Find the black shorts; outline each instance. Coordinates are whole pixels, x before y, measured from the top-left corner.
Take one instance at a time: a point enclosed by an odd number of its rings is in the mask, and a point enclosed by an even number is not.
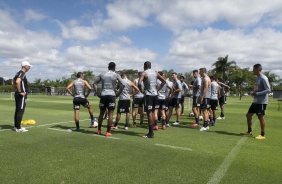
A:
[[[100,110],[105,110],[107,108],[109,110],[114,110],[116,106],[116,98],[115,96],[107,95],[105,96],[101,96],[100,99],[100,105],[99,103]]]
[[[87,107],[89,104],[88,100],[85,98],[75,97],[73,100],[73,109],[75,110],[79,110],[80,109],[80,105],[85,106],[83,107]]]
[[[144,103],[144,98],[134,98],[132,105],[132,109],[133,108],[143,107]]]
[[[211,98],[210,103],[210,108],[213,110],[218,110],[218,100],[212,100]]]
[[[181,99],[179,98],[172,98],[172,100],[170,106],[177,108],[179,108],[180,103]]]
[[[181,102],[181,104],[184,103],[185,97],[186,96],[181,96],[180,104]]]
[[[198,102],[198,98],[200,97],[194,96],[193,97],[193,102],[192,107],[200,107],[200,104]]]
[[[267,109],[267,104],[256,104],[252,103],[248,111],[248,113],[255,113],[257,115],[265,115],[266,107]]]
[[[220,104],[225,104],[225,94],[223,97],[222,95],[219,99],[219,104],[222,105]]]
[[[166,106],[165,110],[167,111],[171,105],[172,99],[171,97],[167,98],[165,100],[165,106]]]
[[[201,105],[201,109],[209,109],[210,107],[210,98],[203,98],[202,104]]]
[[[152,96],[146,95],[145,98],[144,103],[145,101],[144,106],[145,113],[146,112],[150,112],[155,110],[155,107],[157,103],[158,97],[159,96]]]
[[[118,108],[117,112],[120,113],[126,113],[130,112],[130,100],[119,100],[118,103]]]
[[[166,100],[164,99],[159,99],[158,98],[157,103],[155,107],[155,109],[160,109],[165,110],[166,108]]]

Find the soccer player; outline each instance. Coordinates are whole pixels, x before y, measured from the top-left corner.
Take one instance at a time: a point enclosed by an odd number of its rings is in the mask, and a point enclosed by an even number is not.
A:
[[[125,84],[125,86],[119,97],[118,106],[117,112],[116,121],[114,125],[114,129],[118,129],[118,122],[119,122],[121,117],[121,113],[126,113],[126,120],[124,129],[127,130],[128,130],[129,125],[130,113],[130,97],[133,95],[133,97],[136,93],[140,92],[139,91],[138,87],[134,85],[134,83],[129,80],[128,79],[126,75],[127,74],[121,74],[121,77]],[[134,94],[131,94],[130,95],[131,89],[132,88],[134,88]],[[118,86],[119,88],[119,85]]]
[[[13,130],[16,132],[27,132],[28,130],[23,127],[21,127],[21,123],[23,115],[25,110],[27,98],[28,90],[28,81],[26,77],[26,74],[32,66],[29,62],[25,61],[24,60],[21,64],[22,67],[20,71],[16,73],[15,77],[13,79],[13,83],[15,90],[15,103],[16,109],[15,107],[14,122],[14,126]]]
[[[154,130],[158,130],[158,126],[157,124],[158,120],[158,116],[160,113],[162,120],[162,129],[165,130],[166,128],[166,116],[165,112],[166,108],[166,91],[168,87],[169,91],[172,91],[172,87],[170,86],[168,86],[167,81],[164,86],[159,90],[157,103],[155,107],[155,113],[154,111],[155,119],[154,126]],[[166,77],[164,73],[160,71],[158,72],[166,81]],[[159,80],[157,80],[157,87],[159,87],[160,86],[162,82]]]
[[[94,122],[96,121],[93,115],[93,111],[91,106],[87,98],[89,95],[92,89],[88,82],[85,80],[84,79],[84,75],[82,72],[78,72],[77,75],[77,79],[70,82],[70,83],[66,88],[66,89],[70,95],[74,97],[73,102],[74,115],[74,119],[76,126],[76,131],[80,131],[79,118],[80,105],[84,106],[84,107],[88,108],[89,114],[91,118],[91,126],[93,125],[94,127]],[[88,89],[87,94],[85,94],[85,87],[89,88]],[[74,93],[70,90],[73,86],[74,88]]]
[[[151,62],[147,61],[144,64],[144,71],[141,75],[138,82],[138,87],[141,92],[142,90],[142,80],[144,84],[145,100],[145,110],[147,114],[149,127],[149,133],[146,135],[141,137],[146,138],[154,138],[154,132],[153,128],[154,124],[154,116],[153,112],[154,112],[158,97],[158,91],[165,85],[165,81],[163,77],[157,72],[151,69]],[[157,88],[157,79],[158,79],[162,82],[158,89]]]
[[[194,122],[191,126],[195,127],[199,126],[199,116],[201,115],[200,112],[200,103],[198,103],[198,99],[200,95],[201,87],[201,81],[202,83],[200,76],[199,78],[198,70],[194,70],[193,72],[193,76],[195,80],[194,80],[193,84],[189,85],[189,87],[193,89],[193,98],[192,109],[194,114],[195,120],[195,124]]]
[[[264,117],[266,109],[268,102],[268,95],[271,91],[270,89],[270,85],[268,79],[262,72],[262,68],[261,64],[255,64],[253,67],[253,74],[257,76],[253,89],[249,94],[254,97],[253,103],[251,105],[246,115],[247,119],[248,132],[240,133],[243,135],[252,136],[252,117],[255,112],[260,122],[261,132],[262,133],[255,138],[258,139],[265,139],[265,130],[266,122]]]
[[[224,110],[224,106],[226,102],[226,99],[225,88],[230,88],[229,86],[221,82],[218,79],[216,80],[217,82],[220,86],[221,87],[219,93],[219,103],[221,111],[221,113],[219,117],[216,119],[220,120],[225,119]]]
[[[208,110],[210,107],[211,87],[211,81],[209,77],[207,76],[206,71],[207,73],[206,68],[200,68],[200,76],[202,77],[201,92],[201,93],[198,99],[198,104],[199,102],[201,104],[201,108],[203,111],[204,118],[204,122],[203,127],[199,130],[201,131],[205,131],[209,129],[208,123],[209,119],[209,110]]]
[[[181,86],[182,84],[181,99],[180,103],[181,105],[181,114],[179,115],[183,116],[184,114],[184,107],[185,95],[187,94],[188,90],[188,86],[184,81],[185,77],[186,76],[182,75],[180,77]]]
[[[173,85],[173,91],[171,95],[172,96],[172,100],[170,105],[167,118],[167,123],[170,118],[171,117],[173,108],[175,108],[176,113],[177,117],[175,123],[174,121],[173,125],[179,125],[179,119],[180,115],[179,108],[181,98],[181,94],[182,88],[180,80],[178,80],[176,71],[172,73]]]
[[[211,82],[211,91],[210,106],[211,106],[210,111],[210,122],[212,126],[214,126],[216,122],[216,111],[218,108],[218,98],[219,92],[221,87],[219,85],[216,81],[216,78],[214,76],[210,76]]]
[[[99,75],[95,80],[93,84],[95,94],[97,94],[97,84],[100,82],[102,83],[102,89],[101,94],[98,94],[99,99],[100,97],[99,109],[100,107],[100,112],[98,120],[98,129],[97,134],[101,136],[101,128],[103,120],[103,116],[105,113],[106,109],[108,109],[108,118],[106,136],[112,136],[111,131],[112,124],[113,120],[113,115],[116,105],[116,96],[119,96],[122,91],[123,91],[125,84],[125,83],[121,78],[119,74],[115,73],[116,64],[114,62],[110,62],[108,66],[108,72]],[[116,92],[117,82],[121,83],[120,84],[118,92],[117,90]]]
[[[139,111],[140,117],[140,125],[143,125],[144,117],[143,107],[144,103],[144,94],[142,93],[138,90],[138,93],[135,93],[135,91],[133,87],[132,90],[135,95],[133,95],[132,114],[133,123],[133,127],[136,127],[136,118]],[[143,72],[138,72],[138,78],[134,80],[135,87],[136,86],[138,86],[138,82],[140,77],[142,73]],[[142,91],[144,90],[144,86],[143,81],[141,85]]]
[[[169,115],[169,108],[171,105],[172,99],[171,95],[173,91],[173,82],[170,81],[168,77],[166,80],[167,89],[166,87],[165,93],[166,99],[165,98],[165,103],[166,109],[165,107],[166,123],[166,127],[170,127],[168,115]]]

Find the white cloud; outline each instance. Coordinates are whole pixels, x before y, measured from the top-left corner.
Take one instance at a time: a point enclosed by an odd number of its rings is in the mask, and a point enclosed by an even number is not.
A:
[[[31,9],[27,9],[26,11],[25,9],[24,22],[35,21],[39,21],[44,19],[48,17],[47,16],[38,12],[35,11]]]
[[[275,68],[282,68],[281,60],[282,56],[281,50],[282,48],[282,43],[276,41],[282,39],[282,33],[271,29],[258,28],[250,33],[245,33],[243,29],[230,30],[226,31],[210,28],[208,28],[202,31],[194,30],[186,30],[177,38],[173,42],[169,52],[169,58],[176,61],[175,62],[180,66],[187,71],[190,71],[196,68],[203,67],[211,68],[212,63],[216,61],[219,56],[229,55],[229,61],[233,60],[237,62],[238,66],[243,67],[251,67],[257,63],[261,63],[266,71]]]

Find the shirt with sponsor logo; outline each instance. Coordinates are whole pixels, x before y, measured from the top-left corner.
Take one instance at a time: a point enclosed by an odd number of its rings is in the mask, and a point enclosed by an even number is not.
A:
[[[79,78],[75,80],[74,81],[74,97],[86,98],[85,97],[85,89],[83,83],[84,80],[80,78]]]
[[[254,89],[252,90],[257,94],[254,96],[254,100],[253,103],[256,104],[268,104],[268,93],[270,93],[270,85],[267,77],[263,74],[261,74],[261,75],[257,77],[254,85]]]
[[[16,73],[15,77],[13,79],[13,83],[15,88],[15,92],[22,92],[27,93],[28,91],[28,81],[27,79],[24,71],[20,70],[20,71]],[[17,87],[16,86],[16,82],[17,78],[21,78],[21,82],[20,85],[21,91],[18,91]]]
[[[147,75],[149,77],[145,80],[143,80],[144,84],[144,86],[145,94],[151,96],[156,96],[158,95],[157,90],[157,75],[155,71],[151,69],[148,69],[144,71]]]

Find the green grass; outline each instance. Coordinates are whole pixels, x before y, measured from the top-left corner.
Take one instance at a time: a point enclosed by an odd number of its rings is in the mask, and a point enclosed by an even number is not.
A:
[[[267,120],[266,140],[257,140],[253,138],[244,138],[238,134],[247,129],[245,115],[251,102],[252,97],[244,97],[241,101],[236,98],[229,97],[226,107],[226,119],[218,121],[215,127],[211,127],[208,132],[201,132],[197,129],[189,126],[194,120],[186,115],[181,117],[181,125],[163,130],[155,131],[155,139],[143,139],[139,137],[146,133],[148,129],[139,127],[126,130],[120,129],[112,131],[114,139],[95,135],[96,129],[88,128],[90,122],[87,109],[82,108],[80,114],[82,132],[65,133],[65,129],[74,128],[72,102],[72,98],[64,96],[30,96],[23,119],[36,119],[36,125],[26,125],[30,132],[24,133],[16,133],[10,130],[13,126],[14,101],[7,96],[1,95],[0,100],[1,119],[0,124],[0,183],[124,183],[207,183],[213,178],[216,182],[232,184],[243,183],[280,183],[282,179],[281,138],[281,115],[282,111],[277,111],[277,101],[271,98],[267,109],[266,122]],[[94,110],[95,117],[99,113],[98,108],[99,100],[95,97],[90,97],[89,100]],[[254,135],[258,135],[260,131],[259,121],[254,115],[253,128]],[[185,108],[185,114],[190,113],[190,108]],[[125,119],[123,114],[120,128]],[[102,131],[104,134],[107,128],[103,126]],[[167,145],[172,147],[165,147],[159,145]],[[174,115],[172,121],[176,119]]]

